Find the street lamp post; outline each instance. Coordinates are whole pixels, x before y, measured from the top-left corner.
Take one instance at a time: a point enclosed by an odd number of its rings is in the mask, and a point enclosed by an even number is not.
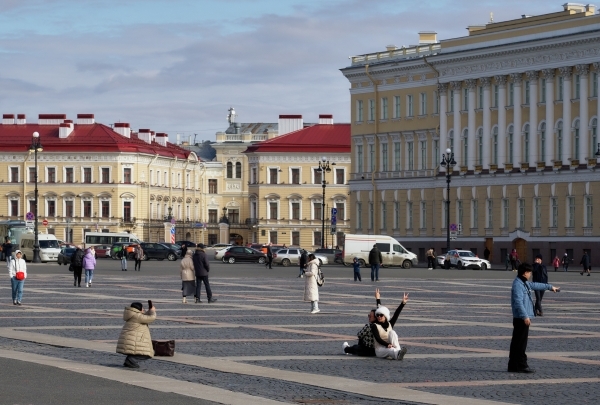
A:
[[[37,156],[38,152],[42,152],[43,150],[39,137],[39,133],[34,131],[31,145],[29,151],[34,153],[34,182],[35,186],[34,193],[34,239],[33,254],[32,263],[41,263],[39,242],[38,235],[38,173]]]
[[[322,188],[323,192],[322,203],[322,210],[321,214],[322,218],[322,223],[321,244],[321,248],[325,248],[325,194],[326,186],[325,173],[331,172],[331,168],[330,165],[333,166],[337,163],[331,163],[325,158],[327,157],[323,157],[319,163],[317,171],[321,172]]]
[[[446,251],[448,252],[450,249],[450,189],[451,177],[453,169],[457,162],[454,159],[454,154],[450,148],[446,149],[446,154],[443,154],[441,163],[440,164],[441,166],[446,168],[447,197],[446,200],[446,220],[447,238]]]

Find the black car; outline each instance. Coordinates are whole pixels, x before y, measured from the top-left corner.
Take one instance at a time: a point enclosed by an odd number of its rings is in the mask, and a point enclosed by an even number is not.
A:
[[[159,243],[141,243],[140,245],[143,251],[143,255],[142,260],[146,260],[153,259],[162,260],[166,259],[170,261],[175,261],[179,257],[176,251],[163,244]]]
[[[57,261],[59,265],[70,265],[72,256],[76,250],[76,248],[62,248],[58,256],[58,260]]]
[[[264,253],[254,249],[246,247],[240,246],[233,246],[225,253],[222,260],[224,262],[232,264],[238,261],[243,262],[256,262],[262,264],[266,263],[267,257]]]
[[[175,244],[182,246],[184,243],[187,248],[196,248],[196,243],[189,241],[176,241]]]

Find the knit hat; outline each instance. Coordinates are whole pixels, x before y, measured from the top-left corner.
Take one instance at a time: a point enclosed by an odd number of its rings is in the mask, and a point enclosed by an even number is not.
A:
[[[543,258],[541,254],[537,254],[535,258],[537,259],[541,259],[542,261]]]
[[[390,317],[390,312],[388,308],[384,306],[380,306],[375,312],[376,315],[383,314],[386,319],[386,321],[389,321]]]

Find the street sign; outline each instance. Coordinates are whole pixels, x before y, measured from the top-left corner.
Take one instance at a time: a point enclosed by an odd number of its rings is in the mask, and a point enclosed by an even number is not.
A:
[[[451,225],[450,223],[450,231],[453,231],[454,232],[458,230],[458,226],[456,224],[452,223]]]
[[[44,226],[48,226],[48,222],[45,218],[42,222],[42,223]]]
[[[34,224],[33,220],[27,220],[25,225],[27,229],[32,229],[34,228]]]
[[[451,235],[450,240],[453,241],[457,240],[457,237],[456,236],[452,237]]]
[[[332,216],[337,214],[337,208],[332,208],[331,211],[332,212]]]
[[[331,226],[331,230],[330,233],[331,235],[335,235],[337,231],[336,228],[335,224],[334,226]]]
[[[450,231],[450,240],[456,240],[457,238],[458,232],[456,231]]]
[[[29,221],[33,221],[35,217],[33,213],[31,212],[27,212],[26,215],[26,220]]]

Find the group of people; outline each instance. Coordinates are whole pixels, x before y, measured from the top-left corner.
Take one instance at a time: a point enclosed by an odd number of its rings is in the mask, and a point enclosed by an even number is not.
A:
[[[122,271],[127,271],[127,264],[130,254],[134,258],[135,262],[134,271],[141,271],[141,263],[144,257],[144,252],[142,248],[139,244],[130,245],[131,251],[130,253],[124,245],[116,254],[116,257],[120,260],[122,269]],[[183,255],[183,249],[182,252]]]
[[[74,286],[81,287],[82,274],[85,270],[85,286],[89,288],[92,284],[93,276],[96,265],[95,250],[93,246],[84,250],[81,245],[77,245],[76,249],[71,258],[71,262],[69,270],[73,272],[74,280]]]
[[[205,250],[205,244],[199,243],[194,251],[190,249],[186,249],[186,253],[180,264],[180,274],[182,282],[182,302],[187,304],[187,296],[194,294],[194,303],[201,303],[201,286],[204,284],[208,302],[212,303],[217,301],[217,298],[213,298],[212,292],[209,281],[209,277],[210,265]]]

